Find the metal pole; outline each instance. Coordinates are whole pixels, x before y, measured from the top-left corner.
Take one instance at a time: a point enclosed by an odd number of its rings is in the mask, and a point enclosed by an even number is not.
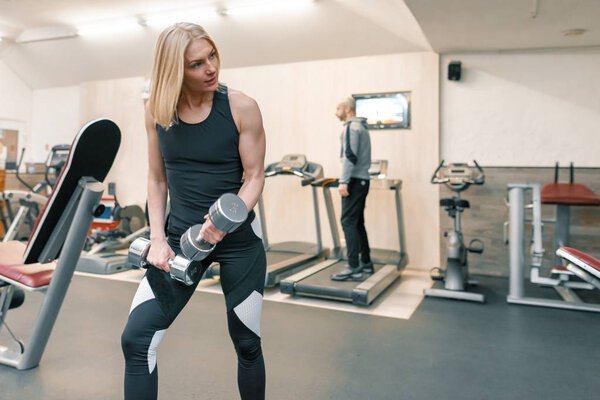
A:
[[[317,243],[317,252],[320,256],[323,248],[322,244],[322,240],[320,220],[318,200],[317,188],[313,186],[312,189],[313,202],[314,206],[315,218],[316,233]]]
[[[510,262],[509,299],[513,298],[518,299],[524,297],[524,253],[523,249],[524,231],[524,188],[521,186],[513,186],[509,185],[508,191],[509,199],[509,240]]]
[[[333,244],[333,254],[335,258],[341,258],[341,243],[337,225],[338,227],[334,209],[330,188],[326,186],[322,187],[328,219],[330,227]]]
[[[39,364],[46,345],[63,302],[87,236],[88,231],[93,219],[93,211],[100,201],[103,190],[102,185],[98,182],[84,182],[80,181],[79,185],[85,185],[74,217],[70,224],[70,228],[63,246],[62,254],[59,259],[44,301],[27,347],[16,367],[21,370],[33,368]]]
[[[398,231],[399,241],[400,264],[407,263],[406,256],[406,248],[404,228],[403,210],[400,189],[401,191],[401,185],[400,183],[394,188],[395,194],[395,198],[397,218]]]
[[[555,251],[560,247],[569,245],[570,225],[570,205],[556,205],[556,218],[554,239],[553,244],[554,246],[552,250]],[[562,261],[561,257],[555,256],[554,258],[554,262],[556,266],[561,265]]]

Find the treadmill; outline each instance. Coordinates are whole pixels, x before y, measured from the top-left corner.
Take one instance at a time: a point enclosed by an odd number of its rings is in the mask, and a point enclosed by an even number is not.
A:
[[[311,186],[314,212],[314,220],[316,231],[316,242],[287,241],[273,244],[269,243],[267,234],[266,221],[263,199],[261,194],[258,201],[258,211],[263,244],[266,252],[267,268],[265,282],[265,287],[274,287],[284,278],[294,274],[310,265],[322,260],[328,256],[330,250],[322,246],[321,232],[318,201],[318,187],[310,184],[323,177],[323,170],[322,165],[308,161],[304,155],[298,154],[290,154],[284,156],[281,161],[269,164],[265,169],[265,177],[268,178],[283,175],[293,176],[301,179],[301,186]],[[207,271],[203,277],[208,278],[219,275],[219,266],[215,263]]]
[[[95,235],[103,239],[100,243],[95,244],[91,249],[81,255],[76,267],[76,271],[96,274],[107,275],[125,271],[133,268],[128,261],[128,256],[126,251],[134,240],[140,237],[149,237],[149,229],[146,225],[146,217],[144,211],[138,205],[131,205],[120,209],[119,214],[120,224],[116,230],[95,232]],[[112,210],[107,209],[100,217],[110,216]]]
[[[336,219],[330,192],[330,188],[336,187],[340,184],[337,179],[321,179],[310,184],[314,187],[321,187],[323,191],[334,247],[330,258],[285,279],[280,282],[280,291],[287,294],[322,298],[350,302],[356,305],[368,306],[396,280],[408,262],[405,242],[401,195],[401,180],[386,178],[387,160],[374,160],[369,171],[371,176],[370,185],[370,190],[379,190],[392,191],[395,197],[396,218],[399,241],[399,249],[383,249],[371,248],[371,256],[375,270],[373,274],[364,276],[360,281],[334,281],[330,279],[331,275],[341,272],[347,266],[346,250],[341,248]]]

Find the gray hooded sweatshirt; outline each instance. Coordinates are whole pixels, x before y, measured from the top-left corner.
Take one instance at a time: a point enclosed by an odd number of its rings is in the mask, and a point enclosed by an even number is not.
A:
[[[369,131],[366,126],[366,118],[353,117],[344,122],[344,129],[340,137],[341,147],[340,157],[342,162],[342,173],[339,182],[345,184],[349,183],[351,178],[365,179],[369,179],[369,170],[371,163],[371,147]]]

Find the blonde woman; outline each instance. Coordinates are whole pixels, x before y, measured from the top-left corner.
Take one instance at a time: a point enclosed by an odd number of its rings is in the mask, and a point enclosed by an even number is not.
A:
[[[125,358],[125,400],[156,399],[158,390],[157,349],[164,334],[188,301],[197,285],[186,286],[170,278],[168,260],[181,253],[178,240],[186,228],[203,222],[201,234],[206,241],[218,244],[208,258],[202,261],[202,269],[215,261],[220,263],[220,276],[226,304],[229,331],[238,359],[238,386],[242,399],[265,399],[265,370],[261,347],[260,322],[266,265],[264,249],[256,227],[255,215],[252,211],[245,223],[235,231],[226,235],[214,227],[209,219],[204,219],[209,208],[223,193],[235,193],[243,200],[249,210],[253,209],[264,186],[265,135],[260,111],[255,101],[241,92],[227,88],[219,82],[220,59],[217,46],[201,26],[188,23],[178,23],[162,31],[156,44],[150,94],[146,107],[146,127],[148,139],[149,173],[147,197],[151,232],[151,247],[147,259],[151,264],[136,293],[122,337],[122,347]],[[168,222],[164,227],[167,193],[170,199],[170,211]],[[194,368],[188,370],[192,378]]]

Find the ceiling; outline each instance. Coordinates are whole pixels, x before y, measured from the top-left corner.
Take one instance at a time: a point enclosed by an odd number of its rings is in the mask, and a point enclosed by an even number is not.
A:
[[[507,51],[585,47],[600,47],[600,0],[317,0],[297,9],[280,8],[292,0],[0,0],[0,59],[32,89],[77,85],[86,81],[148,75],[152,60],[153,45],[161,28],[139,25],[135,31],[96,37],[79,36],[27,42],[21,40],[36,37],[63,36],[83,23],[98,22],[111,27],[116,20],[131,16],[139,21],[176,12],[183,15],[183,19],[202,24],[218,43],[225,68],[394,53],[429,51],[441,53]],[[212,12],[246,6],[250,9],[257,3],[270,1],[270,5],[260,13],[218,15]],[[566,30],[585,29],[582,35],[565,35]]]

